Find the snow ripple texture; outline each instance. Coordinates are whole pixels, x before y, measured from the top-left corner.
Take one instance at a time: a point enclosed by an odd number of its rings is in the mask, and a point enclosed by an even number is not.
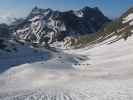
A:
[[[24,92],[23,95],[21,92],[21,95],[10,96],[5,98],[3,97],[2,99],[2,96],[0,100],[87,100],[86,96],[85,96],[82,94],[74,92],[67,90],[51,89],[53,90],[49,90],[43,91],[39,90],[34,92],[27,92],[29,93]]]

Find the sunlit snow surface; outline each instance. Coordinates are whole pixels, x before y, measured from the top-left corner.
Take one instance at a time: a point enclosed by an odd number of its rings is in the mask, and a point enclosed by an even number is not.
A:
[[[16,66],[9,69],[0,75],[0,99],[3,100],[132,100],[133,98],[133,78],[132,80],[133,74],[133,36],[127,39],[127,41],[121,40],[111,44],[107,44],[111,41],[111,39],[103,42],[96,46],[92,48],[88,47],[80,49],[74,50],[75,49],[67,50],[63,50],[63,52],[51,52],[51,55],[48,60],[44,60],[32,63],[25,64]]]
[[[0,74],[0,100],[133,100],[133,35],[126,40],[122,40],[122,39],[113,43],[111,42],[117,37],[113,37],[107,40],[92,46],[87,47],[79,49],[73,49],[67,50],[58,48],[56,52],[44,50],[44,52],[39,53],[31,52],[28,48],[28,53],[24,52],[19,54],[16,58],[12,58],[17,61],[22,57],[23,60],[26,57],[21,55],[29,54],[33,56],[31,57],[37,59],[32,59],[24,64],[11,67],[7,69],[7,70]],[[9,60],[7,63],[11,60],[7,59]],[[26,58],[27,60],[27,55]]]

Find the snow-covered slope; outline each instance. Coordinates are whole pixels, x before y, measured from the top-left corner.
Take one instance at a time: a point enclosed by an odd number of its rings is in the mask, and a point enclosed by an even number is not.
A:
[[[122,19],[123,21],[121,22],[127,26],[130,26],[131,28],[131,33],[133,29],[132,30],[133,24],[133,7],[131,8],[124,14],[123,14]]]
[[[52,98],[63,100],[111,100],[109,99],[116,100],[132,100],[133,98],[132,93],[133,95],[133,79],[132,81],[133,73],[133,62],[132,64],[133,58],[132,54],[133,50],[133,36],[130,36],[127,41],[121,40],[111,44],[107,44],[115,38],[112,38],[101,43],[93,48],[88,47],[80,49],[74,50],[67,50],[61,53],[57,52],[55,53],[51,52],[52,55],[50,60],[45,61],[41,61],[29,64],[19,65],[8,70],[0,75],[0,89],[1,87],[0,96],[0,100],[27,100],[25,99],[32,100],[43,100],[44,98],[47,100],[52,100]]]
[[[129,36],[127,40],[121,39],[116,40],[120,36],[114,36],[101,42],[84,48],[76,49],[64,50],[58,49],[56,50],[52,49],[49,51],[41,49],[39,54],[31,51],[35,49],[26,50],[18,56],[16,60],[23,59],[23,60],[30,56],[31,57],[30,62],[24,63],[26,64],[17,65],[8,69],[4,72],[0,74],[0,100],[133,100],[133,36]],[[23,57],[22,55],[27,55],[27,57]],[[28,53],[24,52],[29,51]],[[36,59],[35,61],[32,59]]]
[[[49,59],[49,54],[48,50],[40,50],[39,48],[39,50],[32,47],[29,46],[31,45],[25,44],[21,44],[16,42],[12,40],[8,40],[10,41],[4,39],[3,41],[4,41],[5,48],[0,50],[0,73],[6,71],[4,70],[8,70],[8,69],[17,65],[19,65],[27,63],[31,63],[35,62]]]

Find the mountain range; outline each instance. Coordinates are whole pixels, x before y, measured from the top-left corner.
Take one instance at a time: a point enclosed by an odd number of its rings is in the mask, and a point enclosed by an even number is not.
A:
[[[131,31],[133,27],[131,18],[129,21],[125,20],[132,16],[133,15],[127,16],[132,13],[133,13],[133,8],[128,9],[124,14],[118,18],[112,21],[108,18],[104,16],[100,10],[96,7],[95,8],[85,7],[79,10],[74,11],[74,10],[62,12],[53,10],[48,8],[49,9],[43,9],[36,7],[35,7],[26,18],[22,18],[18,19],[11,24],[12,25],[0,24],[0,33],[1,41],[0,46],[1,44],[1,49],[2,51],[5,46],[6,48],[5,44],[11,45],[10,42],[6,43],[8,40],[13,39],[19,43],[24,42],[24,43],[29,42],[27,43],[42,45],[46,45],[46,43],[51,44],[57,41],[62,41],[67,37],[72,37],[77,38],[78,36],[78,43],[75,45],[82,45],[82,46],[87,44],[100,42],[105,40],[113,36],[117,36],[120,37],[116,39],[116,41],[122,38],[127,39],[132,33]],[[13,48],[4,49],[7,51],[14,51],[15,49],[13,45],[14,50],[7,50]],[[69,39],[69,42],[71,42],[71,39]],[[128,16],[127,18],[125,17]],[[6,40],[5,42],[3,41]]]
[[[93,8],[87,7],[85,7],[79,10],[73,10],[61,12],[62,11],[53,10],[49,8],[47,9],[43,9],[36,7],[34,8],[33,8],[29,15],[25,18],[24,19],[16,20],[16,22],[12,23],[11,27],[12,25],[13,30],[15,30],[15,36],[20,40],[25,40],[34,43],[42,44],[45,40],[49,42],[50,43],[52,43],[56,41],[61,41],[66,37],[68,36],[77,37],[81,35],[90,34],[92,34],[98,31],[104,25],[110,22],[111,20],[105,16],[104,15],[97,7]]]

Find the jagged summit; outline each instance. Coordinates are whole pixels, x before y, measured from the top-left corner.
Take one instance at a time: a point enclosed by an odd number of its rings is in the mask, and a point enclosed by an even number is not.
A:
[[[39,43],[45,41],[45,38],[49,38],[49,43],[51,43],[55,41],[59,41],[64,39],[67,36],[77,36],[85,34],[95,33],[97,31],[106,23],[110,21],[107,17],[105,17],[101,11],[96,7],[96,8],[85,7],[79,10],[74,10],[64,11],[53,10],[49,8],[47,9],[43,9],[36,7],[34,7],[30,13],[26,18],[24,21],[24,23],[19,26],[21,27],[15,26],[19,28],[16,30],[16,34],[17,38],[34,42]],[[37,20],[32,20],[35,19]]]
[[[53,10],[49,8],[45,9],[42,9],[36,6],[32,9],[32,10],[29,16],[31,15],[35,15],[39,14],[42,15],[46,12],[51,12]]]
[[[100,11],[98,7],[90,8],[92,7],[86,6],[81,9],[82,10],[90,12],[88,11],[92,10],[99,10]]]

